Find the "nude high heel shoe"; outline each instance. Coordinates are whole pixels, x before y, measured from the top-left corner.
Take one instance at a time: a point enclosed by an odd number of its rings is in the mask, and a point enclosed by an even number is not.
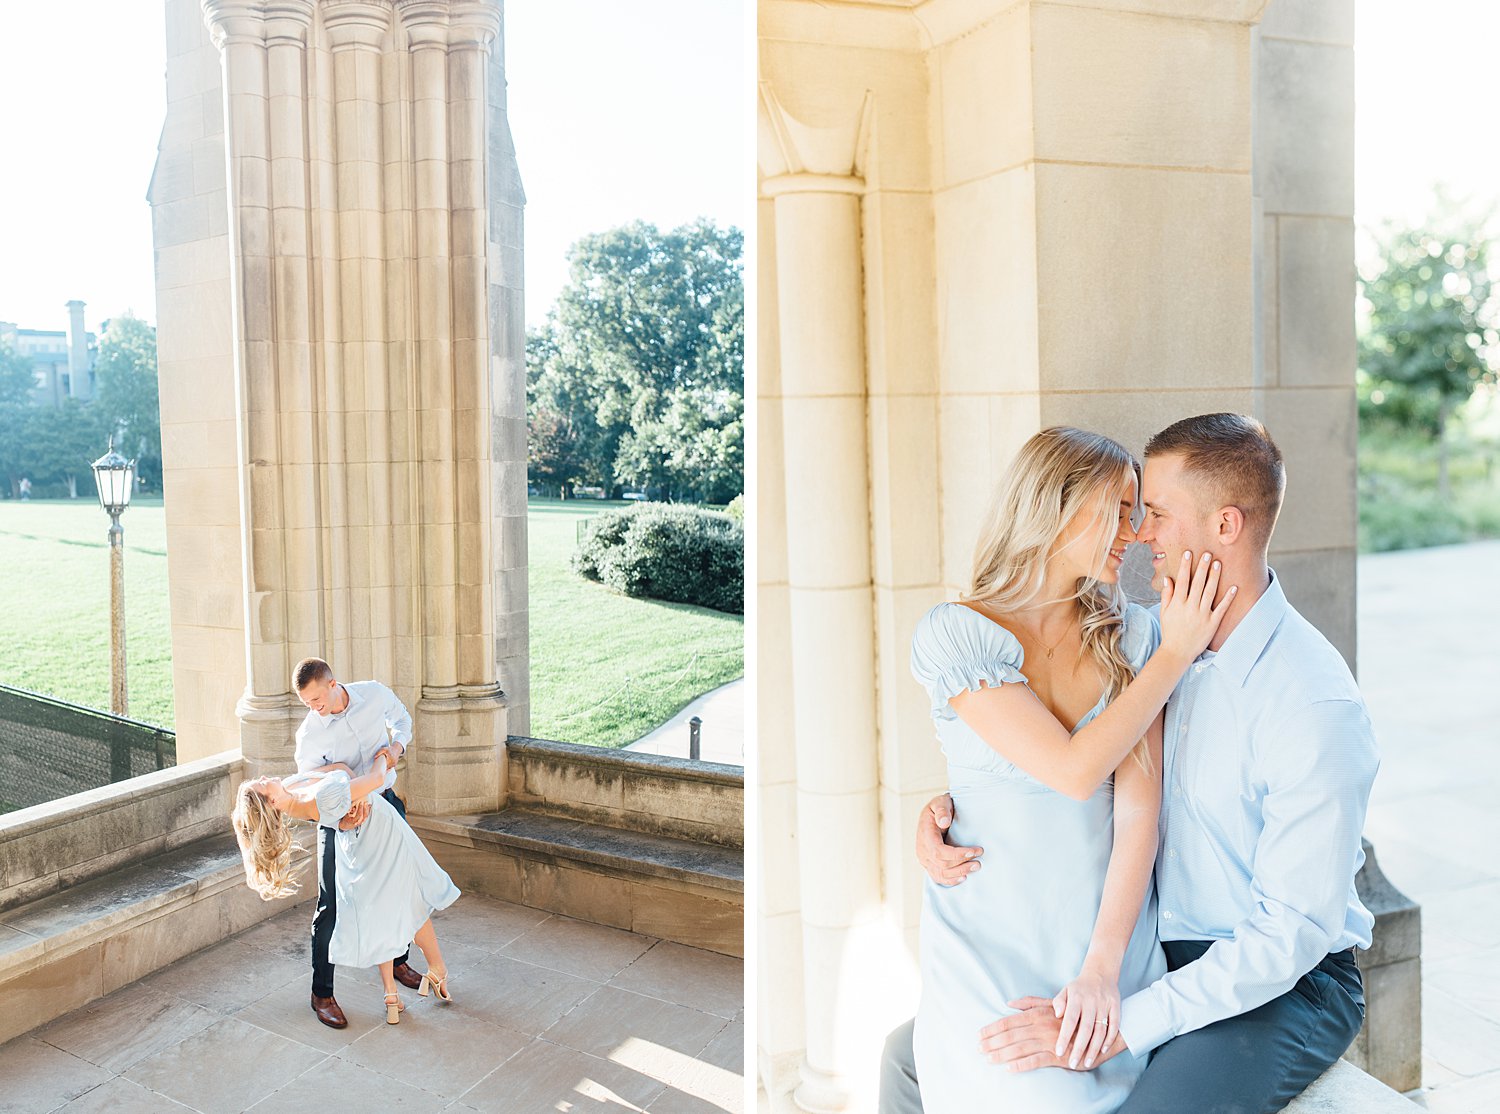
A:
[[[384,996],[387,1014],[386,1018],[387,1024],[392,1025],[399,1024],[400,1014],[405,1008],[398,993],[389,993]]]
[[[447,973],[445,969],[441,975],[436,975],[430,971],[424,974],[418,992],[419,996],[427,997],[430,988],[436,997],[446,1002],[452,1002],[452,998],[446,987]]]

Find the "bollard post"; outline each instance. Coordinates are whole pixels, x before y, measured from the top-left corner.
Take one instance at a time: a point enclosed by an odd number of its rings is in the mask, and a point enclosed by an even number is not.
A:
[[[689,720],[690,736],[689,758],[695,761],[700,760],[701,742],[701,731],[702,721],[700,717],[694,716]]]

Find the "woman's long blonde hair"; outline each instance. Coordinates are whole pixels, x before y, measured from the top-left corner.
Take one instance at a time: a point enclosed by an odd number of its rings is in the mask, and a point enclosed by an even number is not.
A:
[[[1041,599],[1049,558],[1060,535],[1076,515],[1097,516],[1100,540],[1091,564],[1101,564],[1116,534],[1106,526],[1117,522],[1120,484],[1127,471],[1134,471],[1139,487],[1140,465],[1124,447],[1108,437],[1070,427],[1050,427],[1029,438],[998,487],[977,544],[970,587],[964,598],[1004,615],[1054,601]],[[1077,602],[1083,652],[1091,657],[1105,679],[1104,701],[1114,701],[1136,674],[1120,647],[1127,597],[1119,586],[1087,578],[1078,581],[1071,599]],[[1138,760],[1149,767],[1149,755],[1143,739],[1134,752]]]
[[[245,781],[239,785],[231,821],[243,858],[248,885],[268,901],[298,893],[299,887],[293,877],[293,853],[298,847],[285,814],[274,808],[268,799]]]

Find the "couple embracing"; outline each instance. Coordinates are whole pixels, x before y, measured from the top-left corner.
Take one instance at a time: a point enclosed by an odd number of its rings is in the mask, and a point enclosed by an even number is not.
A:
[[[380,968],[387,1024],[397,1024],[404,1007],[397,989],[398,983],[448,1003],[447,973],[430,915],[451,905],[461,894],[405,821],[405,805],[395,792],[396,766],[411,738],[411,719],[405,707],[388,687],[373,681],[339,684],[327,662],[311,657],[295,666],[293,681],[301,701],[310,710],[296,735],[296,775],[285,778],[265,776],[241,783],[231,821],[243,854],[248,884],[268,901],[297,892],[291,864],[295,844],[288,819],[314,820],[317,824],[318,900],[312,928],[312,1008],[321,1023],[341,1030],[348,1022],[333,994],[334,965]],[[408,965],[408,943],[414,940],[427,962],[427,973],[419,975]]]
[[[1355,893],[1366,807],[1378,760],[1364,701],[1339,653],[1291,607],[1265,556],[1286,487],[1281,454],[1259,421],[1239,414],[1211,414],[1178,421],[1147,443],[1144,469],[1114,440],[1074,429],[1050,428],[1029,440],[1004,480],[981,536],[969,593],[926,613],[912,640],[912,671],[930,694],[932,718],[948,764],[950,793],[928,804],[918,832],[918,856],[927,872],[921,923],[922,995],[917,1017],[888,1039],[881,1079],[880,1114],[955,1114],[1009,1110],[1072,1114],[1249,1114],[1279,1110],[1343,1054],[1362,1024],[1365,1003],[1353,949],[1370,945],[1373,919]],[[1117,582],[1126,546],[1150,546],[1160,618],[1127,601]]]

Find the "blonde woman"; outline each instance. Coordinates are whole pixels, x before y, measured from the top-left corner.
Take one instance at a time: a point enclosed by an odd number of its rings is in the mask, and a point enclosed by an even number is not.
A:
[[[1178,577],[1163,588],[1160,629],[1148,611],[1127,602],[1117,582],[1139,492],[1139,465],[1123,447],[1104,436],[1056,427],[1031,437],[1004,478],[980,536],[971,585],[962,602],[937,605],[921,619],[912,642],[912,672],[927,690],[955,804],[954,844],[1005,848],[957,888],[925,882],[920,945],[923,988],[913,1039],[924,1114],[959,1114],[1006,1109],[1105,1114],[1122,1104],[1145,1062],[1121,1054],[1091,1071],[1007,1072],[981,1055],[979,1029],[1016,1010],[1009,1003],[1042,987],[1061,987],[1053,1006],[1063,1018],[1061,1042],[1072,1064],[1089,1067],[1115,1037],[1121,999],[1165,973],[1150,886],[1161,794],[1162,708],[1189,664],[1206,648],[1234,591],[1215,609],[1219,563],[1185,554]]]
[[[396,1024],[404,1007],[398,993],[391,957],[402,952],[407,941],[414,940],[429,963],[418,992],[450,1002],[446,970],[430,915],[451,905],[461,893],[380,792],[386,775],[386,758],[381,755],[368,775],[351,779],[349,767],[339,764],[284,779],[266,776],[240,784],[231,821],[243,854],[248,884],[268,901],[297,891],[291,876],[294,842],[287,817],[315,821],[334,829],[353,804],[368,800],[369,816],[360,826],[334,834],[338,914],[329,948],[330,962],[351,967],[378,966],[384,987],[388,1024]]]

